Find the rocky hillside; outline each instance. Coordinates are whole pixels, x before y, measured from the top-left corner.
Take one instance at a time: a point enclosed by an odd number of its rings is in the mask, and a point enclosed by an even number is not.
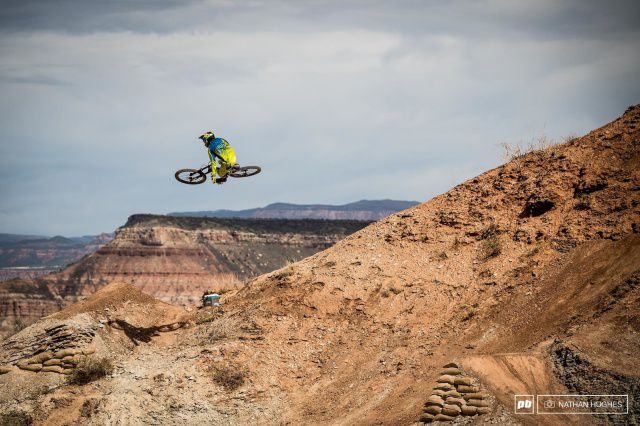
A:
[[[419,203],[412,201],[382,200],[362,200],[357,202],[341,205],[325,205],[321,204],[303,205],[284,203],[274,203],[264,207],[237,211],[225,210],[169,213],[172,216],[212,217],[267,218],[310,219],[341,220],[359,220],[372,221],[379,220],[391,214],[414,206]]]
[[[106,233],[88,238],[84,237],[71,239],[60,236],[49,238],[43,238],[5,234],[0,239],[0,268],[33,267],[62,267],[79,259],[84,255],[95,252],[98,248],[112,240],[112,236]],[[3,273],[0,278],[8,275]]]
[[[468,181],[427,202],[366,227],[324,251],[253,280],[224,296],[223,307],[176,313],[114,284],[106,296],[98,294],[20,332],[4,343],[0,352],[1,375],[0,414],[42,424],[102,424],[112,422],[176,424],[369,424],[404,425],[442,421],[458,424],[534,425],[639,424],[640,373],[638,369],[640,340],[640,158],[640,107],[633,107],[612,123],[564,144],[531,152]],[[514,415],[514,395],[567,394],[630,394],[629,415]],[[66,377],[84,357],[107,357],[115,363],[115,371],[86,386],[66,384]]]
[[[350,221],[236,219],[223,219],[133,215],[125,225],[117,230],[115,239],[92,254],[71,265],[62,271],[29,281],[14,280],[0,285],[0,323],[9,328],[18,317],[28,322],[58,310],[61,306],[90,295],[108,283],[116,281],[132,284],[159,299],[176,304],[195,304],[206,289],[222,291],[234,288],[247,279],[279,268],[289,262],[301,259],[326,248],[348,235],[366,226],[368,222]]]

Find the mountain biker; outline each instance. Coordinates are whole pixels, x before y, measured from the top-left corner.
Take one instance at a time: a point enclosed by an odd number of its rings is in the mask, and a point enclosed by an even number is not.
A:
[[[228,142],[228,141],[222,138],[216,138],[213,132],[209,131],[202,134],[199,137],[207,148],[211,164],[211,173],[212,183],[216,183],[221,184],[226,182],[228,173],[233,166],[237,164],[235,152]],[[220,163],[220,167],[218,169],[215,160],[217,157]],[[217,173],[220,177],[216,178]]]

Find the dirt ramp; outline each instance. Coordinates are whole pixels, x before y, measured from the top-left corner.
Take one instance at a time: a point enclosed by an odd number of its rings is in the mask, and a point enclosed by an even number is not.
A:
[[[50,317],[60,319],[70,318],[76,315],[86,313],[97,319],[102,319],[109,323],[118,323],[118,321],[125,321],[138,327],[150,327],[167,325],[185,321],[187,317],[187,311],[182,308],[165,303],[141,291],[133,285],[124,283],[111,283],[86,299],[70,306]]]
[[[553,395],[570,393],[567,389],[555,376],[546,351],[536,353],[510,353],[490,355],[480,355],[467,357],[461,360],[460,365],[477,375],[486,385],[489,392],[513,413],[515,401],[514,395]],[[581,416],[538,416],[534,418],[523,415],[517,416],[517,420],[525,424],[536,425],[584,425],[593,424],[591,420]]]

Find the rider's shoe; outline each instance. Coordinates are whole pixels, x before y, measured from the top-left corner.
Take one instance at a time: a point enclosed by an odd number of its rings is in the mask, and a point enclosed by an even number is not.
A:
[[[222,178],[217,178],[216,181],[217,184],[221,184],[227,181],[227,178],[225,177],[220,177]]]

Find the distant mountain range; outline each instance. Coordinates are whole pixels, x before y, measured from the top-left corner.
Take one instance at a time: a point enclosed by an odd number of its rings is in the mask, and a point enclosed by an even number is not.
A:
[[[354,220],[375,221],[394,213],[414,206],[420,203],[413,201],[386,200],[363,200],[343,205],[332,205],[316,204],[304,205],[285,203],[274,203],[264,207],[242,210],[225,210],[178,212],[169,213],[170,216],[208,217],[229,218],[266,218],[299,219]]]
[[[104,233],[96,236],[71,237],[55,236],[50,238],[38,236],[1,233],[0,238],[0,268],[31,267],[59,267],[75,261],[87,254],[92,252],[113,239],[113,234]]]

